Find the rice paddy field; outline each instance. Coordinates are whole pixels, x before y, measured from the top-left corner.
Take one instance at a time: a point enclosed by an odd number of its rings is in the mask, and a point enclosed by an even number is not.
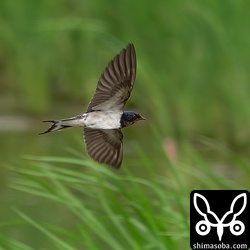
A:
[[[0,5],[0,200],[0,250],[103,249],[125,250],[129,249],[168,250],[189,249],[189,198],[191,190],[250,190],[250,14],[250,2],[243,0],[233,1],[199,0],[185,1],[158,0],[152,1],[48,0],[1,0]],[[65,118],[84,113],[93,94],[99,77],[109,61],[130,42],[134,43],[137,54],[137,76],[132,94],[126,105],[126,110],[134,110],[148,119],[124,130],[124,159],[120,171],[94,162],[86,155],[82,128],[74,128],[42,136],[37,135],[47,128],[43,120]]]

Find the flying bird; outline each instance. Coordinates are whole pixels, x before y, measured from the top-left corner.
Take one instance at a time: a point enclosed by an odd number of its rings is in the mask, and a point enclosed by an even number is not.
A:
[[[44,134],[61,130],[67,128],[77,126],[82,126],[84,129],[84,140],[86,144],[86,150],[91,158],[100,163],[107,164],[115,168],[119,168],[121,165],[123,157],[123,146],[122,142],[123,136],[121,129],[129,126],[141,120],[145,120],[146,119],[139,114],[132,111],[124,111],[124,105],[130,96],[134,83],[136,75],[136,52],[133,44],[128,44],[126,48],[125,48],[111,60],[100,77],[96,89],[96,91],[89,104],[86,113],[67,119],[55,120],[47,120],[43,122],[52,122],[51,126],[44,132],[39,134]]]

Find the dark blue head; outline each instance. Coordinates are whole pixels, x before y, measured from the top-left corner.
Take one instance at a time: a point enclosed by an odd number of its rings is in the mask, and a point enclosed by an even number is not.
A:
[[[120,124],[121,124],[121,128],[123,127],[127,127],[131,125],[132,125],[140,120],[144,120],[146,119],[139,114],[132,111],[124,111],[121,117]]]

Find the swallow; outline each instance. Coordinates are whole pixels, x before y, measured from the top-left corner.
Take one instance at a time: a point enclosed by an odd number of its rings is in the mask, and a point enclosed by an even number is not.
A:
[[[123,135],[121,129],[132,125],[140,120],[144,120],[146,119],[139,114],[132,111],[123,111],[124,106],[129,98],[135,81],[136,73],[136,52],[133,44],[128,44],[126,48],[125,48],[111,60],[100,77],[96,89],[96,91],[89,104],[86,113],[67,119],[55,120],[47,120],[43,122],[52,122],[51,126],[44,132],[39,135],[61,130],[69,127],[82,126],[84,129],[84,139],[86,146],[86,150],[89,156],[95,161],[109,165],[115,168],[119,168],[121,165],[123,157]]]

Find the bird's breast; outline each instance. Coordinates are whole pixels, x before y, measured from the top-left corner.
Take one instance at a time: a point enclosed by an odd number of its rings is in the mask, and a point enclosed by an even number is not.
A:
[[[86,114],[85,119],[85,126],[89,128],[98,129],[115,129],[120,128],[120,121],[122,113],[121,111],[94,111]]]

